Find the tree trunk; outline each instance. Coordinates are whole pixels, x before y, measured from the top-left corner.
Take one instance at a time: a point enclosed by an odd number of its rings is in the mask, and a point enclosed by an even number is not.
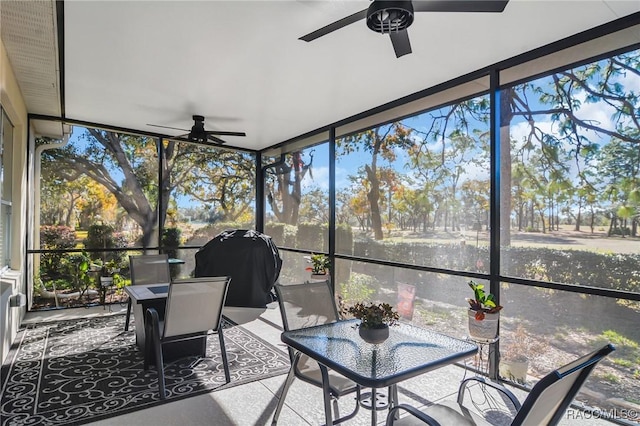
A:
[[[381,216],[379,206],[380,191],[379,188],[379,182],[376,175],[375,162],[375,158],[371,166],[367,165],[365,167],[367,175],[371,185],[371,189],[367,194],[367,198],[369,202],[371,210],[371,223],[373,228],[375,240],[382,240],[384,236],[383,236]]]

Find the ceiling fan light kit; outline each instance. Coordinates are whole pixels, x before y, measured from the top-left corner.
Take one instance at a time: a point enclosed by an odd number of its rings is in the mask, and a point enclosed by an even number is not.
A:
[[[411,1],[375,1],[368,7],[366,21],[368,28],[376,32],[383,34],[387,34],[393,31],[399,31],[404,30],[410,26],[414,20],[414,9]]]
[[[190,133],[188,134],[188,138],[190,141],[207,142],[207,135],[204,128],[204,116],[197,115],[193,115],[194,124],[191,129]]]

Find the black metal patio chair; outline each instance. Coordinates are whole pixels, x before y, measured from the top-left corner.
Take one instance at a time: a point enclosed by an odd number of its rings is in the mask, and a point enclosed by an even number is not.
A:
[[[388,413],[386,425],[402,426],[426,423],[433,426],[446,425],[466,426],[479,425],[489,425],[494,424],[463,405],[464,396],[469,384],[475,382],[496,390],[509,399],[517,411],[515,416],[509,425],[514,426],[523,426],[556,425],[560,420],[593,369],[603,358],[615,350],[614,345],[608,344],[603,347],[588,354],[550,373],[534,385],[525,401],[521,404],[512,392],[500,384],[488,381],[481,377],[472,377],[463,381],[459,388],[457,402],[444,403],[431,405],[422,411],[412,406],[405,404],[401,404],[394,407]],[[409,415],[397,419],[401,411],[406,411]]]

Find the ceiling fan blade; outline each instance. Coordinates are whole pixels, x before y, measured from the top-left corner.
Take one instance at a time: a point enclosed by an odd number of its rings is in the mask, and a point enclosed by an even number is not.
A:
[[[208,137],[208,139],[212,141],[217,143],[218,144],[224,144],[227,142],[210,134],[206,136]]]
[[[334,22],[326,26],[301,37],[298,39],[308,42],[312,41],[318,38],[349,25],[358,21],[366,18],[367,8],[351,15]]]
[[[159,125],[149,124],[145,124],[148,126],[161,128],[165,128],[170,129],[184,131],[190,131],[187,129],[178,128],[172,127]]]
[[[394,50],[397,58],[412,53],[410,42],[407,29],[400,31],[393,31],[389,33]]]
[[[414,0],[412,3],[415,12],[502,12],[505,8],[509,0],[424,0]]]
[[[246,136],[246,133],[242,132],[221,131],[209,131],[209,130],[205,132],[209,135],[213,135],[230,136]]]
[[[179,137],[169,137],[166,139],[173,141],[184,142],[198,145],[213,146],[218,146],[223,143],[225,143],[224,141],[220,140],[220,142],[216,141],[214,143],[207,141],[196,141],[188,139],[188,137],[181,136]]]

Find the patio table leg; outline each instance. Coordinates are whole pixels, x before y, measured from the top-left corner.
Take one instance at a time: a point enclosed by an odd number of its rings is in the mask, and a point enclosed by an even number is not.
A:
[[[372,400],[374,402],[372,407],[371,414],[371,424],[372,426],[376,426],[377,422],[377,408],[375,404],[377,400],[377,389],[375,388],[371,388]]]

